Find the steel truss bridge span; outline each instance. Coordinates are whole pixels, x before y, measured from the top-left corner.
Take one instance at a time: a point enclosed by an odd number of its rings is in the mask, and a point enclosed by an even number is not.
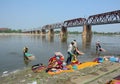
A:
[[[98,25],[107,24],[120,23],[120,10],[116,10],[118,11],[114,11],[100,14],[89,16],[86,22],[86,24],[91,25]]]
[[[93,15],[89,16],[86,20],[86,18],[79,18],[68,20],[67,20],[63,22],[52,24],[46,25],[41,28],[46,30],[53,29],[58,29],[64,27],[76,27],[86,25],[96,25],[109,24],[120,23],[120,10],[116,10],[116,11],[109,12]]]

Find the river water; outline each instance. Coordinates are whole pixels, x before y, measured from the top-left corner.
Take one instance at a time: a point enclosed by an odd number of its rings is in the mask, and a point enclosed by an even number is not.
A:
[[[84,42],[81,36],[81,34],[70,34],[72,35],[68,35],[67,39],[62,39],[58,36],[60,35],[55,35],[54,37],[50,37],[46,35],[47,36],[33,35],[0,35],[0,75],[5,71],[6,71],[10,72],[18,69],[22,69],[25,67],[29,67],[35,64],[42,63],[46,65],[47,65],[48,61],[51,56],[54,56],[54,52],[60,51],[65,57],[65,61],[67,57],[67,50],[68,46],[72,40],[76,39],[77,43],[78,43],[78,47],[81,51],[85,53],[83,56],[79,56],[79,60],[82,62],[86,61],[90,61],[97,57],[95,49],[95,42],[99,39],[101,42],[102,47],[106,50],[106,52],[102,52],[100,55],[120,55],[120,35],[93,35],[90,41]],[[29,48],[29,53],[33,54],[36,58],[36,59],[28,63],[25,62],[23,56],[23,47],[26,46]]]

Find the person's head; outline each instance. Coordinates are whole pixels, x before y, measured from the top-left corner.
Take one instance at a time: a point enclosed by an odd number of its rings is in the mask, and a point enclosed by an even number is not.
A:
[[[100,42],[100,40],[98,38],[96,42]]]
[[[72,45],[74,45],[74,42],[71,42]]]
[[[72,40],[75,41],[76,43],[76,40]]]
[[[25,46],[24,49],[28,50],[28,47]]]
[[[23,51],[24,53],[28,52],[28,48],[25,46]]]

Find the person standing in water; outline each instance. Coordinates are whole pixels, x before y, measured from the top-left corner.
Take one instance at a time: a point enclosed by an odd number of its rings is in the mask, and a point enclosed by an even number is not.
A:
[[[68,52],[67,50],[68,56],[66,61],[67,65],[71,63],[73,56],[76,56],[73,54],[74,48],[73,44],[74,46],[74,42],[71,42],[69,46],[68,47]]]
[[[29,60],[26,56],[25,54],[28,53],[28,47],[25,46],[23,49],[23,54],[24,62],[26,65],[27,67],[29,63]]]
[[[36,57],[32,54],[28,53],[28,47],[25,46],[23,49],[23,53],[24,57],[28,60],[34,60],[35,58]]]
[[[83,55],[84,53],[79,50],[77,45],[77,41],[75,40],[73,40],[74,44],[73,47],[74,45],[74,54],[79,55]]]
[[[96,52],[101,51],[101,45],[99,39],[96,43]]]
[[[25,56],[25,53],[28,53],[28,47],[25,46],[23,49],[23,52]]]
[[[96,42],[96,54],[98,54],[98,56],[99,56],[101,52],[105,52],[106,50],[101,47],[101,44],[99,40]]]

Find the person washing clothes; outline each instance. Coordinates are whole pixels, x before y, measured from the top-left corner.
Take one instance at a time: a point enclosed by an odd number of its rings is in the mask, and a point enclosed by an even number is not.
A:
[[[100,55],[101,52],[106,52],[106,50],[101,47],[101,44],[99,40],[97,40],[96,45],[96,55],[97,53],[99,57]]]
[[[76,55],[83,55],[84,53],[79,50],[77,45],[77,41],[75,40],[73,40],[74,46],[73,44],[74,48],[74,52],[72,52]]]
[[[68,47],[67,54],[68,52],[68,56],[66,61],[67,65],[71,63],[73,56],[75,56],[77,55],[74,55],[73,50],[74,52],[74,45],[73,47],[74,43],[75,42],[71,42]]]

